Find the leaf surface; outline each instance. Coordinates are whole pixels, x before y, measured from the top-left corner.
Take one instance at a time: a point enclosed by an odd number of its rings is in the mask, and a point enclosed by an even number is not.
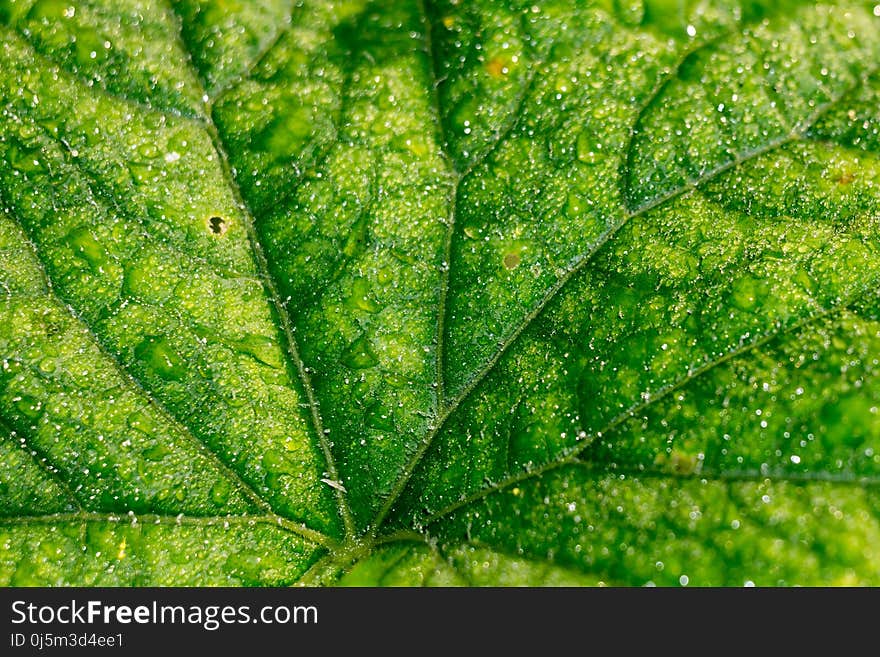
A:
[[[880,463],[878,290],[880,11],[870,3],[642,2],[279,2],[5,0],[0,7],[0,577],[7,584],[643,585],[876,584]]]

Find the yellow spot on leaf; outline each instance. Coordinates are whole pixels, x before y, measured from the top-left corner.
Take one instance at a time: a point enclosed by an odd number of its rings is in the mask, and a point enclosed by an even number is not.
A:
[[[519,254],[511,252],[505,255],[503,259],[503,263],[506,269],[511,270],[516,268],[521,262],[521,258]]]
[[[509,73],[508,63],[504,60],[500,58],[494,58],[486,64],[486,68],[490,75],[497,78],[503,77]]]

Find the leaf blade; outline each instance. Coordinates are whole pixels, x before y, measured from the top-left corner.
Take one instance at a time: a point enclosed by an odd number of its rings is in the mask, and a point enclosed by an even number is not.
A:
[[[321,24],[321,39],[327,38],[327,20],[334,26],[334,41],[313,51],[316,65],[331,61],[326,84],[334,92],[330,126],[317,117],[306,120],[305,137],[276,142],[275,161],[303,161],[304,174],[296,167],[255,168],[251,151],[232,156],[241,173],[241,185],[246,198],[258,213],[264,198],[260,186],[293,185],[287,195],[262,214],[257,226],[275,279],[286,302],[321,407],[322,425],[334,447],[343,486],[349,491],[358,528],[366,526],[392,485],[411,447],[424,433],[436,403],[435,381],[437,306],[450,176],[441,154],[433,108],[424,91],[432,82],[431,64],[425,52],[422,19],[417,3],[409,2],[381,12],[370,6],[349,19],[349,5],[342,5],[341,16],[325,16],[321,7],[305,6],[301,14],[302,25]],[[227,144],[242,144],[281,129],[262,108],[242,113],[242,99],[266,94],[281,106],[281,117],[298,116],[299,99],[275,95],[277,88],[300,90],[300,75],[266,61],[272,72],[265,80],[262,73],[226,94],[218,122]],[[300,58],[303,49],[292,32],[281,39],[269,59]]]
[[[4,78],[8,107],[4,115],[4,194],[37,247],[53,289],[91,329],[105,351],[120,360],[122,370],[162,404],[174,420],[192,432],[231,469],[283,513],[313,521],[322,531],[335,532],[336,510],[319,484],[323,460],[299,410],[299,393],[287,370],[280,339],[246,235],[247,219],[226,182],[208,133],[199,122],[138,108],[144,122],[132,122],[128,102],[93,92],[34,53],[15,35],[2,42],[11,65]],[[37,112],[24,103],[15,90],[24,81],[44,101]],[[77,110],[61,129],[54,121],[76,101]],[[53,205],[30,203],[34,196],[47,195]]]
[[[164,583],[521,584],[743,584],[760,564],[769,584],[874,582],[877,471],[876,316],[878,197],[876,19],[868,3],[689,3],[674,12],[664,3],[428,2],[271,3],[261,7],[186,0],[165,4],[15,0],[0,7],[0,160],[0,358],[0,517],[0,579],[20,583]],[[25,550],[70,552],[58,565],[23,557]]]

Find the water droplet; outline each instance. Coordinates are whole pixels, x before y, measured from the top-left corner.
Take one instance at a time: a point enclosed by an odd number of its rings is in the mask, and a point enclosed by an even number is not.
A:
[[[383,431],[393,431],[395,428],[392,412],[383,407],[381,403],[376,402],[367,409],[365,415],[365,422],[369,427]]]
[[[46,166],[41,158],[42,154],[41,149],[37,146],[31,148],[15,142],[9,148],[7,157],[12,167],[22,173],[42,173],[46,171]]]
[[[146,412],[138,410],[130,414],[127,419],[127,423],[129,427],[148,435],[152,435],[156,428],[155,420],[149,415]]]
[[[618,18],[623,24],[631,26],[638,26],[643,22],[645,14],[644,2],[641,0],[614,0],[614,7],[615,13]]]
[[[159,151],[157,147],[154,143],[142,143],[136,150],[140,156],[150,159],[157,157]]]
[[[41,401],[28,395],[22,395],[13,401],[17,410],[31,420],[35,420],[41,415],[43,405]]]
[[[351,310],[359,310],[371,313],[377,313],[383,308],[373,297],[369,284],[365,279],[360,278],[353,281],[351,288],[351,292],[344,302],[345,307]]]
[[[160,461],[172,453],[172,450],[163,444],[157,443],[141,452],[145,460],[153,462]]]
[[[314,127],[314,119],[311,108],[300,106],[295,106],[291,100],[289,105],[281,108],[280,113],[267,124],[254,138],[252,147],[273,154],[276,159],[289,158],[291,154],[299,153],[304,142],[311,137]]]
[[[601,158],[600,150],[602,149],[602,145],[596,141],[597,136],[588,130],[582,130],[578,135],[576,143],[576,151],[578,160],[585,164],[595,164],[599,162]]]
[[[89,228],[84,227],[80,227],[71,232],[67,238],[68,243],[71,247],[76,255],[87,262],[91,270],[95,273],[99,273],[107,262],[107,257],[103,248],[93,235]]]
[[[134,182],[139,185],[147,185],[159,178],[160,174],[158,168],[151,165],[152,164],[131,161],[126,165]]]
[[[155,374],[168,381],[180,381],[185,377],[186,371],[184,361],[173,348],[165,337],[159,336],[146,336],[135,348],[135,355],[141,361]]]
[[[230,496],[231,488],[228,482],[224,479],[220,479],[214,483],[211,489],[210,494],[212,501],[216,504],[225,504]]]
[[[76,12],[69,12],[70,4],[69,0],[39,0],[33,4],[28,15],[29,20],[40,21],[45,19],[71,18]]]
[[[249,355],[262,363],[274,368],[279,369],[283,368],[283,363],[281,351],[278,344],[275,339],[267,336],[255,335],[249,335],[241,340],[235,342],[231,345],[239,351]]]
[[[352,343],[341,356],[340,360],[346,366],[353,369],[364,369],[375,366],[378,362],[378,359],[372,350],[371,344],[365,335],[362,335]]]

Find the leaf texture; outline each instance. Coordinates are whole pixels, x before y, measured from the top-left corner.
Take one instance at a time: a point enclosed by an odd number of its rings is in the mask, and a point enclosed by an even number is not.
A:
[[[271,2],[2,0],[0,11],[0,581],[5,584],[100,585],[597,585],[877,584],[880,525],[880,308],[878,304],[880,8],[872,3],[598,1],[594,2],[289,0]]]

